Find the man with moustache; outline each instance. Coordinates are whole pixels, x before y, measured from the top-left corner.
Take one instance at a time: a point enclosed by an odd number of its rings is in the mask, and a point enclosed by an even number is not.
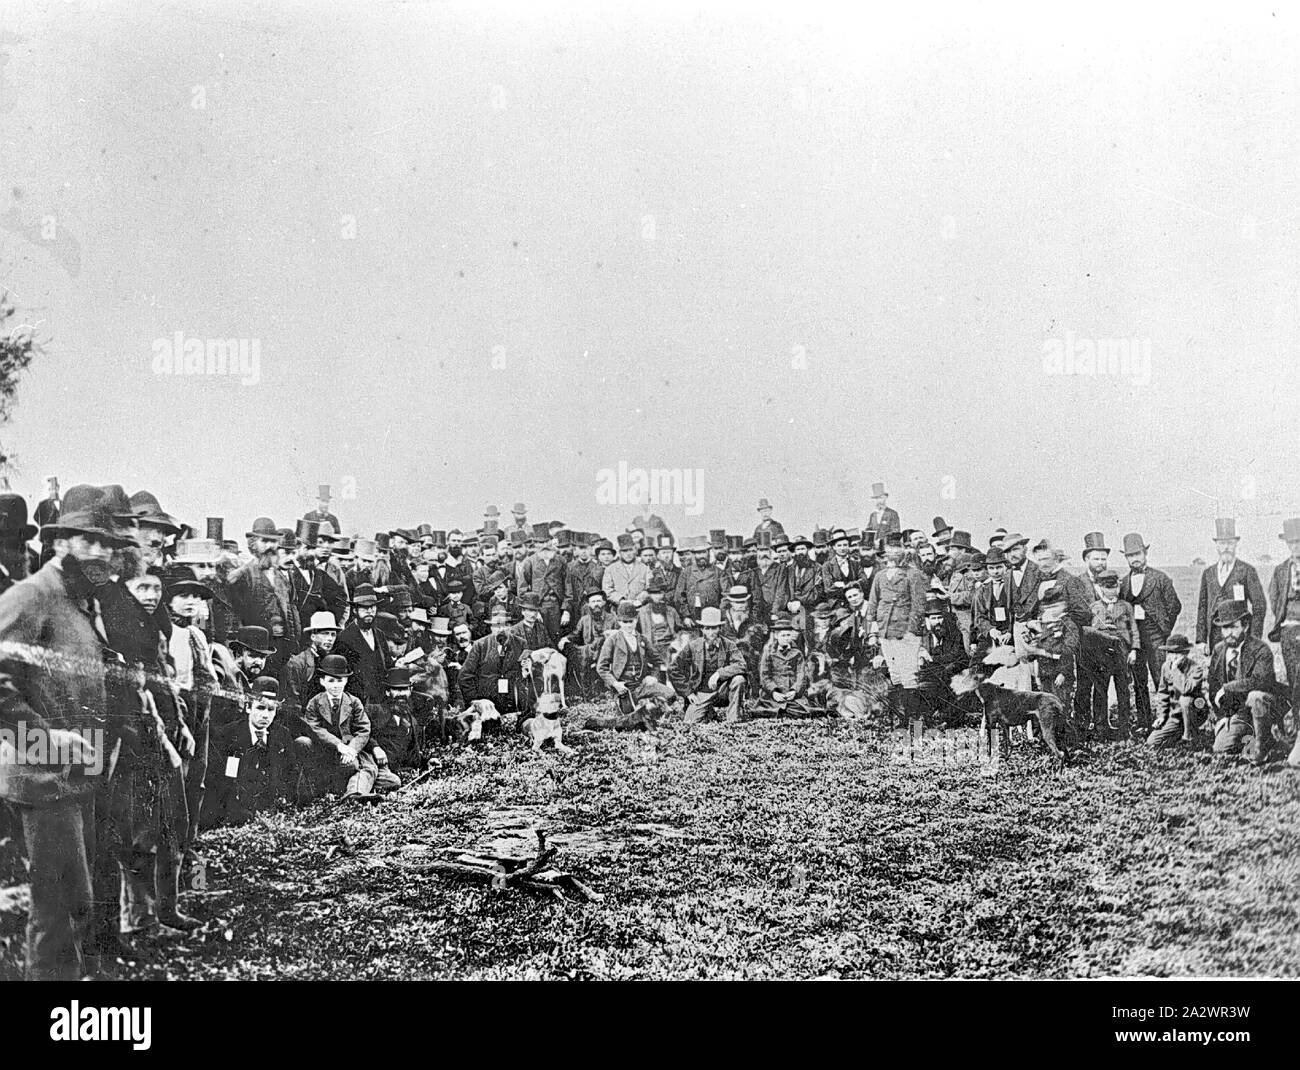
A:
[[[378,612],[378,599],[372,585],[361,585],[353,593],[351,603],[353,619],[341,632],[335,644],[337,653],[346,658],[350,671],[345,687],[347,691],[367,703],[382,702],[385,693],[387,674],[391,661],[385,640],[376,630],[375,625]]]
[[[578,681],[582,694],[589,699],[596,697],[602,689],[595,667],[605,634],[615,626],[612,617],[607,611],[604,592],[593,584],[586,589],[585,608],[573,630],[559,640],[558,648],[568,659],[574,678]]]
[[[341,525],[339,519],[330,512],[331,500],[330,486],[326,485],[318,485],[317,505],[315,509],[304,514],[302,519],[317,523],[323,528],[327,523],[334,533],[341,532]]]
[[[520,599],[527,593],[536,597],[546,635],[549,641],[542,646],[553,646],[560,634],[560,623],[565,595],[565,561],[558,555],[554,540],[548,540],[538,548],[536,555],[524,564],[525,587],[520,590]]]
[[[1018,655],[1024,656],[1024,647],[1026,635],[1025,625],[1037,616],[1038,587],[1041,577],[1037,565],[1027,559],[1028,538],[1017,532],[1007,534],[1003,544],[1007,565],[1007,579],[1012,591],[1015,619],[1013,629],[1013,640]]]
[[[1235,520],[1230,518],[1215,519],[1215,543],[1219,561],[1203,570],[1199,587],[1196,632],[1196,641],[1205,652],[1217,647],[1220,635],[1213,618],[1214,607],[1221,601],[1227,600],[1244,602],[1249,612],[1252,635],[1257,639],[1262,636],[1264,619],[1267,607],[1263,587],[1253,566],[1237,558],[1237,545],[1240,539],[1235,530]]]
[[[709,545],[701,545],[695,551],[693,557],[684,568],[680,577],[676,601],[685,626],[690,629],[697,625],[701,611],[705,608],[720,609],[722,598],[722,570],[710,561]]]
[[[657,577],[665,593],[665,602],[677,609],[676,598],[681,579],[682,569],[676,562],[677,549],[673,535],[659,535],[657,545],[656,558],[651,567],[651,578]]]
[[[777,538],[775,549],[778,564],[785,570],[787,600],[783,609],[791,615],[791,621],[796,631],[796,643],[807,652],[811,649],[812,612],[821,600],[820,571],[809,555],[812,548],[812,541],[801,534],[788,543]]]
[[[1165,658],[1162,648],[1171,634],[1183,606],[1168,574],[1147,565],[1148,546],[1139,532],[1124,535],[1122,550],[1130,570],[1121,583],[1119,598],[1132,604],[1139,637],[1136,660],[1132,668],[1137,722],[1143,729],[1143,737],[1149,734],[1152,726],[1152,706],[1150,688],[1160,686],[1161,672]]]
[[[744,548],[744,539],[739,536],[728,536],[725,558],[718,554],[718,561],[722,574],[723,589],[729,591],[737,587],[744,587],[749,593],[752,614],[755,620],[767,621],[767,613],[757,569],[751,562]],[[757,669],[755,660],[755,670],[751,681],[753,688],[757,687]]]
[[[1277,746],[1272,730],[1284,706],[1281,687],[1276,680],[1272,651],[1262,639],[1252,633],[1249,605],[1244,601],[1229,599],[1218,602],[1211,621],[1222,637],[1212,653],[1207,678],[1207,692],[1215,720],[1214,754],[1226,756],[1240,754],[1256,766],[1266,765]]]
[[[565,568],[566,597],[561,618],[561,627],[568,628],[576,625],[585,607],[586,590],[594,583],[600,586],[600,580],[596,578],[598,571],[603,573],[594,559],[592,541],[583,533],[579,533],[575,557]]]
[[[837,600],[841,597],[841,592],[850,584],[859,581],[859,572],[857,560],[850,554],[850,540],[846,530],[837,527],[830,532],[828,537],[833,555],[823,563],[821,574],[822,587],[825,597]]]
[[[630,601],[639,606],[645,599],[645,589],[649,580],[649,569],[637,559],[637,551],[632,535],[624,533],[618,536],[619,558],[603,571],[602,584],[607,601],[612,605],[617,605],[624,601]]]
[[[871,495],[875,505],[875,509],[868,520],[866,527],[876,532],[878,537],[882,537],[892,533],[901,533],[901,525],[899,514],[887,505],[888,497],[884,484],[880,482],[872,483]]]
[[[772,518],[773,507],[766,497],[759,499],[757,510],[760,518],[754,532],[754,538],[758,541],[765,532],[773,543],[778,537],[785,536],[785,531],[782,525]]]
[[[530,709],[523,686],[521,662],[524,641],[508,629],[508,609],[503,605],[494,605],[490,615],[490,634],[472,643],[453,684],[453,704],[462,709],[472,701],[482,699],[490,700],[501,713]]]
[[[790,601],[787,570],[777,564],[772,545],[773,535],[763,531],[757,538],[755,576],[756,580],[755,601],[764,607],[762,620],[766,623],[771,612],[785,611]]]
[[[231,577],[229,587],[232,602],[241,624],[263,627],[271,637],[275,652],[264,668],[267,675],[278,675],[283,665],[296,650],[296,643],[301,631],[300,622],[287,579],[279,567],[282,543],[280,533],[269,517],[258,517],[247,535],[256,555],[254,559],[238,569]]]

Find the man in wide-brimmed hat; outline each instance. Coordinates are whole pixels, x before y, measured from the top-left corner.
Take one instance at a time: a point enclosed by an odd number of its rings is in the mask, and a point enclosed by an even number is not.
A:
[[[283,701],[286,710],[296,718],[302,714],[308,701],[320,690],[318,670],[321,659],[332,652],[341,629],[333,613],[327,610],[317,610],[310,618],[308,627],[304,631],[309,645],[288,660],[282,673]]]
[[[1217,518],[1215,522],[1214,541],[1219,561],[1203,570],[1199,587],[1195,641],[1207,652],[1212,651],[1217,645],[1221,635],[1214,621],[1214,608],[1222,601],[1228,600],[1245,602],[1250,613],[1252,636],[1261,638],[1267,606],[1262,585],[1253,566],[1237,558],[1237,547],[1240,540],[1233,518]]]
[[[1197,730],[1209,704],[1205,695],[1206,659],[1202,657],[1184,633],[1170,635],[1160,648],[1163,659],[1159,683],[1155,693],[1153,729],[1146,740],[1148,746],[1157,749],[1169,748],[1180,742],[1195,743]]]
[[[1149,734],[1152,723],[1150,688],[1160,686],[1161,670],[1165,657],[1161,647],[1172,632],[1183,607],[1169,575],[1149,565],[1147,558],[1149,547],[1139,532],[1124,534],[1122,551],[1129,566],[1129,572],[1121,581],[1120,598],[1132,604],[1139,637],[1136,662],[1133,669],[1136,721],[1144,730],[1144,735]]]
[[[725,707],[725,719],[730,722],[740,720],[747,687],[747,674],[744,659],[735,641],[721,635],[722,615],[717,608],[706,607],[699,611],[698,621],[701,633],[680,650],[669,668],[669,678],[675,690],[686,702],[685,719],[688,723],[716,717],[717,711]]]
[[[13,747],[0,749],[0,797],[14,805],[22,822],[32,898],[27,921],[27,975],[34,979],[76,980],[98,968],[89,940],[93,912],[91,870],[95,863],[94,793],[107,759],[103,747],[107,708],[103,640],[95,621],[100,617],[98,589],[111,583],[111,554],[133,542],[118,526],[97,487],[70,489],[59,519],[43,529],[55,556],[33,576],[0,595],[0,727],[11,733],[41,734],[46,744],[46,761],[20,760]]]
[[[1228,599],[1217,604],[1212,622],[1223,636],[1212,652],[1207,678],[1207,694],[1215,719],[1214,753],[1222,755],[1240,754],[1256,765],[1265,765],[1280,747],[1273,736],[1273,727],[1285,710],[1285,690],[1276,679],[1272,649],[1253,632],[1250,605],[1244,600]]]

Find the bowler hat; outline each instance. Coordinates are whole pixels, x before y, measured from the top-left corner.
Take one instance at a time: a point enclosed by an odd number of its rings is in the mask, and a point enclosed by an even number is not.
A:
[[[1150,548],[1146,545],[1140,533],[1128,533],[1123,536],[1122,552],[1125,554],[1144,552]]]
[[[322,676],[329,676],[339,678],[346,678],[351,676],[352,672],[345,656],[336,654],[329,654],[320,660],[318,667],[318,674]]]
[[[339,627],[333,613],[329,611],[319,611],[312,614],[309,625],[304,630],[305,632],[338,631]]]
[[[1235,519],[1231,518],[1216,518],[1215,523],[1215,530],[1214,541],[1240,540],[1235,530]]]
[[[1014,532],[1006,535],[1003,540],[1003,549],[1009,549],[1016,546],[1029,543],[1028,537],[1018,532]]]
[[[1283,521],[1283,530],[1279,537],[1281,539],[1289,542],[1300,538],[1300,518],[1290,518]]]
[[[966,559],[965,563],[968,568],[979,568],[987,565],[987,556],[984,551],[973,550]]]
[[[404,666],[395,666],[388,670],[386,681],[387,688],[392,689],[402,689],[411,687],[411,678],[409,668]]]
[[[1213,623],[1221,627],[1235,622],[1250,616],[1250,608],[1245,600],[1222,600],[1216,605],[1213,615]]]
[[[516,516],[521,516],[526,515],[526,507],[524,503],[520,502],[516,502],[512,507],[512,514]]]
[[[630,601],[624,600],[619,603],[617,610],[617,616],[619,621],[636,621],[638,612],[636,605]]]
[[[240,627],[237,631],[235,636],[229,644],[231,648],[239,647],[268,657],[274,650],[269,633],[265,628],[252,625]]]
[[[1160,645],[1159,649],[1164,652],[1183,653],[1189,652],[1192,648],[1192,644],[1186,634],[1182,633],[1173,633],[1165,642]]]
[[[757,507],[757,511],[773,508],[767,498],[763,497],[758,502]]]
[[[294,531],[288,528],[279,529],[281,548],[291,552],[297,548],[297,539]]]
[[[988,551],[984,558],[984,562],[985,566],[1003,565],[1007,564],[1005,552],[1002,548],[994,546]]]
[[[772,623],[772,632],[782,631],[795,630],[795,626],[791,615],[787,612],[782,611],[775,614]]]
[[[431,622],[430,627],[431,634],[435,637],[446,637],[450,635],[450,623],[449,618],[443,617],[434,617]]]
[[[1083,555],[1093,551],[1101,551],[1107,553],[1111,552],[1105,544],[1105,538],[1102,532],[1091,532],[1084,535],[1084,540]]]
[[[180,594],[192,594],[204,599],[210,599],[214,597],[212,590],[198,580],[193,569],[185,564],[173,564],[164,572],[163,583],[165,594],[168,598]]]
[[[38,530],[36,526],[28,522],[28,511],[25,499],[20,495],[12,493],[0,494],[0,536],[15,536],[24,541],[33,537]]]
[[[599,539],[594,546],[594,550],[597,554],[604,551],[614,552],[614,545],[607,539]]]
[[[485,517],[500,517],[500,512],[498,506],[494,504],[490,504],[486,508],[484,513]]]
[[[519,605],[521,609],[541,610],[541,600],[539,595],[533,592],[525,592],[519,599]]]
[[[924,603],[924,614],[927,615],[937,614],[942,615],[946,613],[947,609],[947,604],[944,599],[936,596],[927,596]]]
[[[279,541],[281,536],[279,530],[272,519],[268,517],[257,517],[253,523],[251,530],[246,533],[246,538],[261,538]]]
[[[716,607],[705,607],[700,611],[699,620],[700,627],[720,627],[722,622],[721,611]]]

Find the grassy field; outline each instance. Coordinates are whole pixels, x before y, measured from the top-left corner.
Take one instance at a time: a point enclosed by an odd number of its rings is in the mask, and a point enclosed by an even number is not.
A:
[[[150,978],[872,978],[1300,975],[1300,775],[1278,766],[1262,774],[1199,752],[1157,756],[1131,745],[1095,744],[1060,774],[1035,747],[1021,744],[995,776],[974,760],[973,737],[954,736],[919,755],[898,755],[892,738],[842,721],[758,721],[735,725],[664,725],[655,736],[573,731],[574,757],[533,754],[513,735],[451,754],[435,777],[374,809],[319,806],[207,834],[211,891],[187,896],[188,908],[208,922],[202,931],[153,941],[156,960],[132,972]],[[560,851],[556,863],[605,896],[602,902],[559,901],[519,890],[500,891],[401,868],[440,846],[531,845],[531,827],[543,828]],[[0,953],[0,974],[14,976],[21,944],[10,938]],[[10,912],[3,935],[16,936],[21,918]]]

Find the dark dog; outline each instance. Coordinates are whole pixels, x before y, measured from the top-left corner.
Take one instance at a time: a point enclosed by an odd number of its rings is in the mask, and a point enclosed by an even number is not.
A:
[[[1062,765],[1070,759],[1065,739],[1071,728],[1063,706],[1059,699],[1049,693],[1012,690],[988,682],[984,666],[974,666],[952,677],[951,686],[956,696],[973,692],[978,695],[983,709],[985,729],[991,732],[995,729],[1004,732],[1012,726],[1024,726],[1031,722],[1037,725],[1044,743],[1050,752]]]

